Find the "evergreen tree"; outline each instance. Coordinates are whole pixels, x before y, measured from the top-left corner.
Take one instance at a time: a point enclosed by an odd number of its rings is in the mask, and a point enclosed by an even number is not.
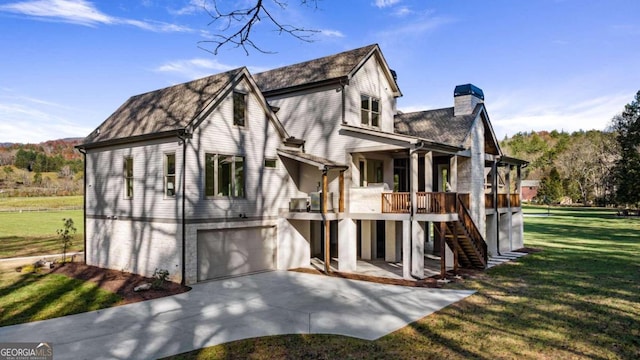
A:
[[[616,163],[613,172],[616,189],[616,201],[620,204],[636,204],[640,203],[640,91],[638,91],[633,101],[625,106],[624,112],[613,119],[612,127],[617,133],[616,139],[618,143],[620,151],[620,157]]]
[[[538,200],[540,201],[552,203],[557,203],[563,195],[563,182],[557,169],[555,167],[551,169],[550,173],[541,180],[537,195]]]

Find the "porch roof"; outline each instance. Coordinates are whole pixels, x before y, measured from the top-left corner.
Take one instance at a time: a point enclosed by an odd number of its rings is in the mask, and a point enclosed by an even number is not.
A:
[[[517,166],[526,167],[529,163],[528,161],[511,157],[507,156],[502,156],[498,164],[502,166],[513,165]]]
[[[395,131],[402,134],[409,135],[432,140],[436,142],[461,147],[469,132],[477,115],[478,108],[473,114],[458,116],[454,116],[454,107],[441,109],[397,114],[394,119],[395,125]]]
[[[279,155],[286,157],[299,162],[305,163],[312,166],[316,167],[321,170],[344,170],[348,169],[348,166],[335,162],[331,160],[314,155],[298,151],[283,149],[278,149],[277,151]]]
[[[464,148],[460,146],[456,146],[427,139],[422,137],[400,133],[391,133],[379,130],[364,128],[345,124],[341,124],[341,131],[344,131],[362,135],[369,138],[403,147],[409,149],[432,149],[443,152],[455,154]]]

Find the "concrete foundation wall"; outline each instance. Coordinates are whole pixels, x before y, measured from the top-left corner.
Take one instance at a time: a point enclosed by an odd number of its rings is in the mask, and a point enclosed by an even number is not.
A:
[[[278,219],[278,245],[277,268],[281,270],[302,267],[308,267],[310,263],[311,251],[310,246],[311,230],[309,221],[299,220]]]
[[[85,231],[87,236],[86,261],[90,265],[139,274],[145,276],[152,276],[156,268],[169,270],[171,280],[178,282],[182,280],[181,256],[182,252],[182,239],[181,228],[178,223],[159,221],[138,221],[114,219],[96,219],[88,218]]]

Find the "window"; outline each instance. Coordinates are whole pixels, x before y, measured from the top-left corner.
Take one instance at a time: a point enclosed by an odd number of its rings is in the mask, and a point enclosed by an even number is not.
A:
[[[244,197],[244,157],[231,155],[205,154],[205,196],[210,197],[214,196],[227,197]]]
[[[273,169],[277,167],[277,160],[275,159],[265,159],[264,162],[264,167],[267,168],[271,168]]]
[[[361,124],[376,127],[380,127],[380,101],[372,97],[365,95],[361,95]]]
[[[124,165],[123,167],[125,191],[124,196],[128,199],[132,198],[133,194],[133,185],[134,181],[133,176],[133,157],[126,157],[124,160]]]
[[[166,197],[175,197],[176,191],[176,181],[175,183],[176,175],[176,159],[175,154],[165,154],[164,180],[164,189]]]
[[[233,124],[237,126],[245,126],[246,114],[246,94],[238,92],[233,92]]]

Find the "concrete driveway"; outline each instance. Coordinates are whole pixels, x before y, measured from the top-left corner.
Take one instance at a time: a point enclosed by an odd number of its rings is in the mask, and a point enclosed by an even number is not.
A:
[[[240,339],[280,334],[328,333],[374,340],[470,295],[474,291],[462,291],[404,287],[284,271],[270,272],[198,284],[189,292],[173,296],[60,318],[0,328],[0,342],[47,342],[53,345],[54,359],[154,359]]]

